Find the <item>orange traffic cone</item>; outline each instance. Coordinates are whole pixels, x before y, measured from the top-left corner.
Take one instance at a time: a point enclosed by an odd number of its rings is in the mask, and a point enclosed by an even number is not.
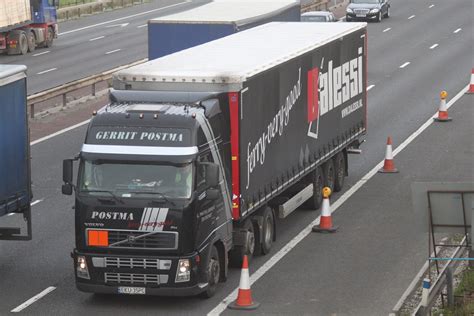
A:
[[[471,75],[470,83],[467,93],[470,94],[474,94],[474,68],[472,68]]]
[[[398,169],[394,166],[392,150],[392,140],[390,136],[389,136],[387,140],[385,159],[383,168],[378,171],[378,172],[383,173],[397,173]]]
[[[442,91],[440,94],[440,98],[441,98],[439,107],[438,116],[437,118],[434,118],[434,120],[440,122],[445,122],[450,121],[453,119],[448,116],[448,112],[446,104],[446,98],[448,95],[446,91]]]
[[[228,305],[228,308],[232,309],[251,310],[255,309],[259,307],[260,303],[256,302],[252,300],[250,285],[249,273],[248,266],[248,260],[247,255],[244,255],[242,268],[239,286],[238,295],[237,299],[235,301]]]
[[[337,226],[333,226],[332,221],[331,214],[329,197],[331,194],[331,189],[328,187],[324,187],[323,190],[323,198],[321,214],[320,219],[320,224],[317,226],[313,226],[312,231],[315,232],[326,232],[331,233],[336,232],[338,228]]]

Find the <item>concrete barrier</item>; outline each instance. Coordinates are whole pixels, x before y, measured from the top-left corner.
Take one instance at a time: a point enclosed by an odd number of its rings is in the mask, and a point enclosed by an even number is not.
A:
[[[118,9],[132,6],[150,2],[152,0],[104,0],[102,1],[92,2],[78,5],[61,8],[57,10],[57,17],[59,22],[68,20],[73,19],[77,19],[82,16],[96,14],[106,11]]]

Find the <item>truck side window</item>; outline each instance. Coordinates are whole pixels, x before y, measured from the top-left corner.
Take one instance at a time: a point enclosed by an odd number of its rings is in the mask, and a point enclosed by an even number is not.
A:
[[[205,183],[205,169],[203,168],[197,168],[196,173],[196,188],[201,188]],[[197,159],[198,163],[201,162],[211,162],[213,161],[212,156],[210,152],[208,152],[201,154]]]

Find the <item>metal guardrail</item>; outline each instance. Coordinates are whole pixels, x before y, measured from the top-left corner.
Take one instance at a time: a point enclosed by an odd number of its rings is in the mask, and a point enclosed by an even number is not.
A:
[[[303,13],[309,11],[315,11],[324,10],[328,10],[329,5],[331,0],[321,0],[323,1],[319,1],[301,6],[301,12]]]
[[[67,83],[61,85],[35,94],[28,96],[27,101],[28,107],[29,105],[30,118],[34,118],[35,112],[35,105],[41,102],[44,102],[60,96],[62,96],[62,105],[64,108],[67,104],[67,94],[78,90],[87,87],[91,87],[91,95],[95,97],[96,91],[96,84],[101,82],[108,81],[112,78],[112,74],[117,71],[139,64],[144,63],[148,59],[143,59],[126,65],[120,66],[102,73],[90,76],[82,79]]]
[[[452,282],[452,272],[455,271],[460,262],[460,256],[465,248],[466,236],[465,236],[458,246],[455,251],[450,257],[447,264],[445,265],[439,273],[435,281],[432,285],[429,291],[427,306],[422,306],[422,303],[418,304],[413,314],[413,315],[417,316],[421,316],[430,315],[431,309],[440,295],[443,289],[446,285],[449,286],[448,281]],[[451,276],[448,279],[448,273]]]

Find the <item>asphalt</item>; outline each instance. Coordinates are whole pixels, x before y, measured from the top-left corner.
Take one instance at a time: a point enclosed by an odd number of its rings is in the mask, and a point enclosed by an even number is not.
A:
[[[396,158],[397,167],[402,171],[396,175],[377,175],[335,213],[334,219],[342,228],[336,235],[311,235],[306,238],[253,286],[255,298],[263,304],[257,314],[290,314],[325,315],[333,313],[352,315],[381,315],[392,308],[426,258],[427,244],[422,234],[416,234],[410,227],[411,218],[408,213],[410,205],[406,184],[414,179],[434,179],[427,176],[450,175],[459,178],[473,176],[469,172],[470,165],[465,156],[472,156],[473,151],[462,144],[472,139],[472,96],[460,100],[450,111],[455,120],[447,125],[433,126]],[[428,119],[438,108],[440,91],[446,89],[451,97],[468,84],[472,62],[472,3],[468,0],[458,0],[455,6],[445,1],[418,1],[401,0],[392,2],[392,18],[368,25],[369,61],[369,85],[376,85],[369,91],[368,132],[362,155],[350,156],[350,174],[346,182],[346,190],[384,158],[386,137],[392,135],[395,148]],[[34,223],[34,239],[30,242],[0,242],[0,292],[2,296],[0,314],[4,314],[50,286],[58,288],[23,311],[26,315],[130,314],[145,315],[153,313],[201,315],[209,312],[238,285],[240,274],[239,269],[232,269],[228,281],[220,286],[219,291],[213,299],[99,296],[78,292],[74,286],[72,262],[68,255],[74,246],[73,199],[60,195],[61,175],[61,160],[72,156],[79,151],[86,127],[81,127],[35,145],[32,149],[35,198],[44,200],[33,207]],[[302,209],[278,224],[278,238],[271,253],[277,252],[320,213]],[[252,262],[251,271],[255,271],[271,257],[263,255]],[[443,147],[432,139],[447,140]],[[426,136],[433,142],[417,143]],[[411,62],[406,68],[398,68],[406,62]],[[436,43],[440,45],[434,49],[428,48]]]

